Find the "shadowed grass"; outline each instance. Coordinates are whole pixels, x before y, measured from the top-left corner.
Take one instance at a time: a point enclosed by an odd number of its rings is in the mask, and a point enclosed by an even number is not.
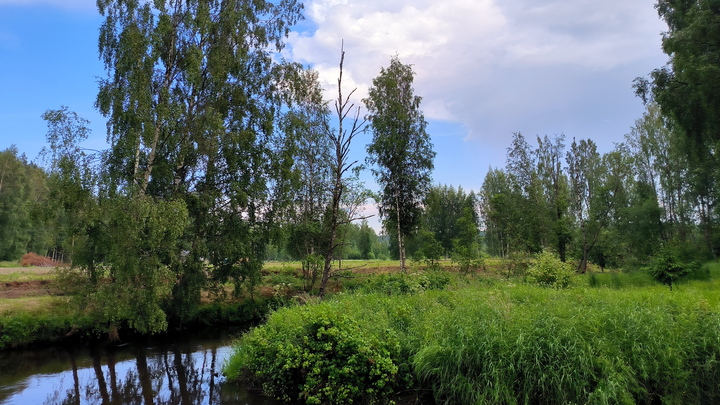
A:
[[[60,339],[72,330],[73,326],[81,326],[66,297],[56,297],[44,296],[13,299],[0,299],[0,349],[24,346],[35,343],[43,343]]]

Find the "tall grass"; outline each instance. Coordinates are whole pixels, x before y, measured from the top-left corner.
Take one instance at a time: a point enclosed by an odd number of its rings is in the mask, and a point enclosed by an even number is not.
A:
[[[0,350],[31,345],[41,343],[46,343],[59,340],[72,330],[73,326],[83,326],[81,321],[77,320],[67,300],[62,297],[31,297],[15,299],[0,299]]]
[[[651,404],[720,403],[720,301],[717,284],[713,281],[688,281],[672,292],[660,285],[620,288],[610,286],[597,288],[580,287],[558,290],[500,281],[487,285],[457,288],[451,291],[427,291],[413,295],[360,294],[346,295],[317,305],[282,309],[270,317],[268,324],[252,331],[238,343],[237,352],[226,369],[231,378],[244,378],[259,384],[278,371],[268,364],[286,365],[285,353],[300,348],[309,356],[314,350],[304,343],[312,332],[307,327],[325,318],[340,319],[353,327],[343,329],[345,338],[369,342],[363,352],[384,352],[397,370],[387,381],[404,381],[408,384],[392,384],[392,392],[432,390],[437,404],[491,404],[630,403]],[[301,367],[294,375],[301,379],[302,391],[285,391],[289,400],[306,400],[302,393],[319,381],[318,390],[327,389],[328,380],[304,381]],[[633,279],[619,274],[621,286],[634,284]],[[353,398],[358,401],[364,399],[363,391]],[[392,399],[392,395],[385,395],[374,400]],[[266,394],[275,395],[270,388]]]

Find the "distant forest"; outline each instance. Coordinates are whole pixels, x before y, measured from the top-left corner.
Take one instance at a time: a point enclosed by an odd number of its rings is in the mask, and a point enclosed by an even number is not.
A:
[[[709,179],[702,176],[705,172],[685,149],[683,137],[665,124],[657,103],[649,103],[647,112],[637,121],[625,140],[608,153],[600,154],[592,140],[569,140],[564,136],[538,137],[532,145],[520,132],[513,135],[505,168],[490,168],[479,193],[448,185],[436,185],[429,188],[423,198],[421,218],[407,242],[408,256],[416,260],[451,259],[461,254],[475,258],[486,256],[506,258],[549,250],[577,264],[579,270],[585,270],[588,262],[604,268],[640,268],[662,249],[671,247],[688,260],[715,258],[720,245],[714,203],[707,189]],[[28,251],[70,262],[77,239],[78,216],[89,206],[73,208],[84,197],[91,206],[98,203],[97,187],[87,187],[82,183],[95,174],[73,167],[68,179],[61,162],[46,168],[31,162],[13,146],[0,153],[0,260],[17,260]],[[342,240],[334,259],[398,259],[398,249],[393,227],[379,235],[364,220],[342,224],[339,235]],[[290,215],[277,222],[264,254],[264,260],[302,260],[306,258],[311,237],[321,231],[321,215],[316,220],[317,229],[309,222],[298,221]],[[61,114],[65,119],[82,120],[65,110],[59,110],[45,115]],[[79,161],[89,161],[78,147]],[[51,134],[58,130],[51,126]]]

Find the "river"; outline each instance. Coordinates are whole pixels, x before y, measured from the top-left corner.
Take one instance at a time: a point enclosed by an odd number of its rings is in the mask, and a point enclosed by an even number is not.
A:
[[[78,346],[59,346],[30,350],[0,351],[0,405],[113,404],[174,404],[277,405],[277,402],[254,395],[235,384],[226,382],[221,372],[223,364],[232,352],[231,343],[241,331],[221,331],[209,329],[144,339],[134,342],[111,345],[101,344]]]

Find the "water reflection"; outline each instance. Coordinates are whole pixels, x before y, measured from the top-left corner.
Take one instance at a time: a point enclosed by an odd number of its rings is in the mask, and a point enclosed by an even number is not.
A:
[[[269,405],[276,402],[252,395],[233,384],[226,383],[220,373],[224,362],[229,356],[232,349],[228,346],[231,335],[221,334],[213,337],[176,337],[175,341],[147,341],[142,343],[108,348],[102,347],[53,349],[0,353],[0,405],[21,404],[65,404],[69,405],[92,404],[150,404],[154,405],[173,404],[246,404]]]

